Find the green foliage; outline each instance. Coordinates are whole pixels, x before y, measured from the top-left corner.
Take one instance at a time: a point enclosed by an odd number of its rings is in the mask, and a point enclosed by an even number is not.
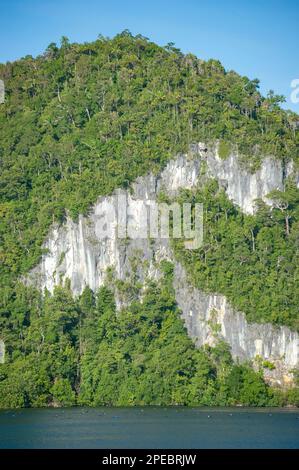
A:
[[[267,369],[271,370],[275,370],[275,365],[271,362],[267,360],[266,360],[262,362],[262,366]]]
[[[234,366],[228,346],[221,342],[214,348],[196,349],[192,341],[188,337],[174,300],[174,295],[171,285],[172,268],[170,263],[164,261],[162,269],[165,273],[164,279],[159,286],[153,283],[148,288],[141,303],[137,301],[117,315],[111,311],[112,302],[105,303],[98,327],[106,333],[96,345],[89,344],[84,353],[81,370],[82,380],[80,389],[79,402],[85,405],[115,405],[119,406],[136,405],[213,405],[242,403],[250,405],[263,405],[272,403],[272,392],[262,379],[261,375],[256,373],[248,366]],[[231,376],[236,369],[241,375],[238,383],[231,385]],[[99,296],[108,295],[105,288]],[[235,396],[230,392],[233,385]]]
[[[234,365],[228,345],[220,341],[213,347],[196,348],[188,336],[175,301],[172,285],[172,265],[164,261],[162,269],[165,273],[158,285],[154,283],[149,284],[141,302],[136,300],[127,308],[116,314],[114,296],[108,288],[102,287],[95,297],[88,287],[77,300],[73,300],[68,288],[57,287],[53,296],[41,297],[39,292],[24,286],[18,295],[25,297],[27,307],[26,319],[18,329],[22,335],[4,337],[7,348],[7,363],[0,366],[0,408],[12,408],[34,406],[71,406],[77,404],[92,406],[105,405],[125,406],[142,405],[234,405],[239,404],[261,406],[296,402],[297,397],[295,389],[286,398],[276,393],[264,383],[261,373],[253,370],[249,364]],[[20,300],[16,298],[10,307],[12,315],[19,310]]]
[[[282,98],[271,93],[265,98],[258,92],[258,82],[225,70],[217,60],[203,62],[190,54],[184,55],[170,43],[163,49],[140,35],[135,37],[125,31],[111,40],[100,36],[94,43],[70,44],[66,37],[61,38],[61,46],[51,43],[43,54],[34,59],[30,55],[14,63],[0,64],[0,78],[5,81],[6,101],[0,105],[0,332],[6,346],[6,364],[0,366],[0,408],[12,407],[87,404],[192,404],[196,405],[273,403],[274,395],[259,375],[248,366],[234,366],[226,346],[222,344],[213,349],[196,349],[186,333],[175,304],[171,287],[172,266],[164,264],[165,282],[160,286],[150,285],[141,304],[135,300],[129,308],[116,315],[113,295],[104,287],[95,296],[87,287],[79,299],[74,299],[68,288],[57,287],[52,297],[48,293],[43,297],[33,288],[22,285],[17,280],[37,263],[42,253],[42,243],[52,222],[62,222],[68,213],[74,218],[86,212],[99,195],[110,194],[117,187],[127,187],[137,176],[161,169],[175,153],[186,150],[192,141],[220,142],[220,154],[224,159],[228,154],[228,142],[239,152],[250,167],[258,165],[261,155],[273,154],[276,158],[298,162],[298,116],[279,107]],[[261,206],[255,218],[242,216],[223,195],[211,187],[196,196],[200,201],[204,196],[207,233],[204,248],[194,253],[181,253],[195,282],[207,289],[225,293],[237,307],[246,312],[249,319],[299,326],[295,317],[298,290],[298,254],[294,248],[298,240],[297,193],[273,194],[276,204],[272,212]],[[136,299],[136,284],[129,292]],[[298,400],[295,390],[289,400]]]
[[[27,406],[47,406],[58,402],[69,405],[74,403],[74,395],[79,379],[79,351],[78,336],[80,311],[69,289],[60,287],[56,288],[53,296],[46,294],[43,299],[37,290],[22,285],[18,285],[17,295],[6,299],[5,310],[10,322],[8,329],[2,329],[1,334],[6,346],[6,363],[0,367],[0,408],[11,408]]]
[[[75,393],[72,389],[71,385],[68,379],[63,379],[61,378],[56,380],[53,386],[51,387],[50,392],[53,397],[54,401],[55,401],[60,405],[66,406],[70,406],[75,404]]]
[[[221,140],[219,143],[218,151],[220,158],[225,159],[230,155],[231,150],[231,146],[228,142]]]
[[[235,366],[227,378],[226,385],[230,391],[230,398],[234,401],[246,405],[261,406],[265,406],[271,402],[274,396],[261,379],[261,375],[254,372],[252,368],[244,366]]]
[[[99,195],[107,194],[117,187],[127,187],[132,180],[149,171],[157,171],[177,152],[186,150],[190,142],[220,140],[220,152],[223,157],[228,155],[228,141],[244,154],[249,165],[261,155],[272,154],[280,158],[298,160],[298,116],[278,107],[283,98],[270,93],[266,99],[258,92],[259,82],[226,70],[216,59],[205,62],[190,54],[184,55],[170,43],[162,48],[140,35],[134,36],[127,30],[111,39],[101,37],[92,43],[72,44],[62,36],[60,48],[52,42],[43,54],[35,58],[28,56],[15,62],[0,65],[0,77],[5,81],[6,95],[5,103],[0,106],[0,278],[2,288],[14,284],[15,279],[35,265],[41,254],[41,245],[52,221],[62,221],[68,211],[74,219],[82,212],[86,212]]]
[[[215,181],[211,181],[203,188],[195,192],[183,191],[181,197],[181,201],[203,202],[204,211],[204,239],[202,247],[196,250],[185,250],[182,241],[175,242],[175,251],[178,258],[184,265],[194,285],[208,292],[218,292],[226,295],[236,309],[245,312],[249,321],[286,325],[299,330],[298,314],[299,294],[298,282],[299,272],[298,244],[299,222],[299,190],[291,183],[287,185],[284,193],[276,192],[270,195],[275,200],[273,210],[259,201],[259,209],[254,216],[242,214],[228,199],[224,191],[219,189]]]

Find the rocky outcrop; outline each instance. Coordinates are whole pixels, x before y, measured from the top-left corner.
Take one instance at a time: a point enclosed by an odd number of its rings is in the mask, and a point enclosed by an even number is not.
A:
[[[176,263],[174,271],[174,286],[176,294],[176,300],[183,313],[182,313],[189,335],[194,338],[198,347],[206,344],[213,346],[219,339],[223,339],[230,345],[233,358],[240,361],[253,361],[255,365],[259,366],[261,362],[268,363],[272,370],[265,368],[265,374],[271,383],[278,385],[286,385],[292,381],[290,371],[298,366],[299,354],[299,335],[285,327],[275,327],[270,324],[264,324],[248,323],[244,313],[235,311],[230,305],[225,296],[206,294],[194,288],[188,281],[185,271],[180,264]]]
[[[264,160],[259,170],[253,174],[243,168],[236,156],[232,155],[226,160],[220,160],[216,150],[207,149],[202,143],[191,148],[190,154],[180,156],[170,162],[159,176],[149,175],[137,179],[133,185],[131,191],[118,190],[111,196],[99,198],[87,217],[80,216],[77,223],[68,218],[65,224],[53,227],[44,245],[46,251],[39,264],[29,275],[29,281],[52,292],[55,286],[69,278],[74,295],[80,294],[86,285],[95,290],[107,281],[107,272],[113,268],[113,277],[124,281],[130,278],[134,263],[135,274],[141,282],[145,283],[146,278],[159,278],[159,262],[163,259],[171,260],[174,264],[174,285],[178,304],[181,309],[189,335],[195,339],[197,345],[214,344],[219,337],[228,342],[231,347],[233,357],[242,361],[260,358],[272,362],[275,369],[267,371],[266,378],[282,385],[292,380],[291,370],[298,365],[298,334],[286,328],[276,328],[268,324],[248,324],[243,313],[234,311],[225,297],[220,295],[208,295],[191,286],[181,265],[176,262],[167,239],[150,240],[144,227],[151,201],[155,201],[161,190],[173,195],[181,188],[192,188],[208,177],[214,177],[225,189],[229,197],[245,212],[250,213],[254,211],[254,199],[263,198],[273,189],[283,189],[285,173],[280,163],[269,158]],[[130,237],[119,238],[117,229],[120,219],[126,224]],[[126,301],[119,296],[117,300],[119,307]],[[103,236],[103,229],[107,230],[107,224],[110,228],[110,232]],[[120,210],[119,199],[125,204]]]

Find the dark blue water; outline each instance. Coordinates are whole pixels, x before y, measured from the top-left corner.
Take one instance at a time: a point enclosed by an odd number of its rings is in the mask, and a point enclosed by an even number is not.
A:
[[[156,408],[72,408],[70,409],[31,409],[8,411],[0,411],[0,448],[130,448],[295,448],[299,448],[299,410],[241,409]]]

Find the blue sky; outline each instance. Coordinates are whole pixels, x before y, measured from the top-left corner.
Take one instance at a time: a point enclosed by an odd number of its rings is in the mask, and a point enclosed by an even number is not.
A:
[[[127,28],[134,34],[139,33],[162,45],[172,41],[184,52],[191,52],[204,59],[213,58],[219,59],[226,68],[235,70],[244,76],[261,79],[261,89],[264,94],[270,89],[274,89],[276,93],[285,95],[288,101],[285,106],[299,113],[299,104],[290,103],[290,84],[293,79],[299,78],[298,43],[299,19],[299,0],[209,0],[150,0],[107,0],[0,0],[0,62],[12,61],[28,54],[35,56],[43,51],[51,41],[58,42],[62,35],[68,36],[71,41],[81,42],[94,40],[99,33],[110,37]]]

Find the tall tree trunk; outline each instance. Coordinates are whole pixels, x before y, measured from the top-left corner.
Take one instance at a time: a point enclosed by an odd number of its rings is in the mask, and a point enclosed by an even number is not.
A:
[[[285,219],[286,231],[287,237],[290,233],[290,228],[289,224],[290,216],[288,215],[286,215]]]

